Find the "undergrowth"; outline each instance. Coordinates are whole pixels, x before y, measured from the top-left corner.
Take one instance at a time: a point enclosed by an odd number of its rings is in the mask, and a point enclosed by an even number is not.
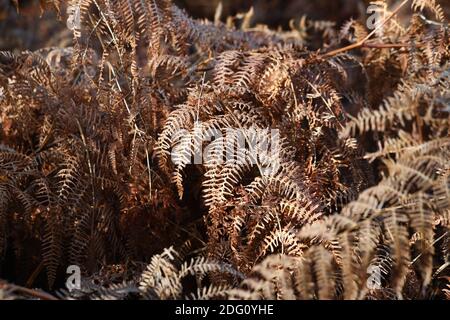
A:
[[[71,1],[47,1],[43,10],[54,10],[62,21],[67,21],[74,40],[66,46],[46,47],[33,51],[0,52],[0,278],[0,298],[139,299],[444,299],[449,297],[450,159],[449,116],[450,56],[448,19],[438,1],[404,1],[400,15],[389,2],[375,1],[385,20],[371,33],[364,21],[350,20],[341,26],[329,21],[316,21],[305,18],[291,22],[291,30],[273,30],[263,25],[252,25],[252,11],[229,18],[223,23],[218,9],[215,22],[194,19],[167,0],[75,0]],[[279,132],[280,142],[277,154],[239,152],[233,162],[218,161],[236,142],[230,128],[240,129],[249,143],[261,134],[271,142],[270,130]],[[215,155],[202,163],[192,164],[192,153],[214,134],[222,136],[209,144]],[[82,274],[81,288],[69,292],[64,285],[68,265],[80,266]]]

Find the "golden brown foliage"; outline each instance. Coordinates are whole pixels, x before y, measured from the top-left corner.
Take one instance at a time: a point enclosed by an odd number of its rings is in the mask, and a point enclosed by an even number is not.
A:
[[[288,31],[274,31],[264,26],[251,27],[251,12],[228,20],[227,24],[194,19],[167,0],[78,0],[50,2],[68,22],[73,34],[72,47],[50,47],[31,52],[0,52],[0,256],[0,276],[25,286],[46,285],[47,289],[62,288],[66,266],[73,264],[82,266],[83,290],[59,293],[62,297],[108,299],[120,299],[132,296],[146,299],[215,298],[260,299],[367,299],[448,297],[449,257],[450,172],[449,103],[450,70],[449,29],[444,10],[436,1],[410,0],[409,15],[390,16],[369,40],[364,21],[350,20],[339,31],[333,22],[303,19]],[[240,129],[250,147],[262,135],[271,145],[271,130],[278,130],[281,142],[275,156],[252,148],[236,153],[234,161],[220,162],[227,149],[234,149],[237,137],[229,128]],[[44,293],[0,282],[0,297],[34,296],[45,299]],[[203,142],[220,133],[220,138],[209,143],[214,155],[200,164],[192,164],[192,153],[205,146]],[[386,17],[394,9],[380,0]],[[338,49],[362,41],[353,51]],[[238,28],[233,21],[244,19]]]

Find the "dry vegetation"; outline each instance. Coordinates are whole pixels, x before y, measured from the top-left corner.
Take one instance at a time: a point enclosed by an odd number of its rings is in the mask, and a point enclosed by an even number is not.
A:
[[[6,32],[1,41],[0,64],[0,274],[0,298],[149,299],[211,298],[253,299],[449,299],[450,193],[450,63],[448,6],[433,0],[377,1],[384,11],[384,24],[371,33],[366,27],[367,16],[347,18],[370,3],[352,0],[335,21],[312,20],[307,16],[287,23],[292,29],[276,30],[253,22],[252,11],[226,18],[218,9],[214,21],[194,19],[169,0],[75,0],[71,1],[41,1],[43,13],[39,34],[23,37],[36,15],[34,11],[17,16],[12,5],[3,9]],[[213,158],[199,165],[190,164],[191,150],[210,132],[221,132],[224,138],[213,141],[213,148],[227,141],[228,128],[279,130],[282,142],[278,160],[243,151],[235,162],[222,163]],[[83,274],[82,289],[69,292],[63,289],[68,265],[80,265]],[[260,168],[279,160],[280,167],[267,175]],[[373,288],[371,270],[380,270],[380,283]],[[171,148],[181,146],[179,161],[171,161]],[[317,11],[330,1],[315,1]]]

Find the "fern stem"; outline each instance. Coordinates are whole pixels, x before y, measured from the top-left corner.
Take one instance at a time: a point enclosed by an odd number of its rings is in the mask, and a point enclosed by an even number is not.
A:
[[[378,31],[398,13],[409,1],[410,0],[404,0],[389,16],[370,33],[363,39],[360,41],[345,47],[334,50],[329,52],[322,55],[322,58],[329,58],[336,55],[355,49],[363,47],[372,36]]]
[[[0,283],[0,289],[2,286],[6,286],[9,290],[20,293],[43,300],[59,300],[59,299],[52,295],[48,293],[42,291],[31,289],[16,285],[7,285],[9,284],[1,285]]]
[[[409,47],[412,45],[410,44],[402,43],[394,44],[396,43],[391,44],[387,43],[366,43],[362,45],[362,47],[367,48],[381,49],[392,48],[402,48]],[[417,44],[416,47],[420,47],[424,45],[422,44]]]

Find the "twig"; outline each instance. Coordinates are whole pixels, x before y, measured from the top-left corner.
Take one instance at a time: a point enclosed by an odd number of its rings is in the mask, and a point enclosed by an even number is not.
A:
[[[9,290],[13,292],[22,293],[22,294],[37,298],[43,300],[59,300],[59,299],[52,295],[48,293],[39,290],[31,289],[16,285],[5,283],[4,284],[0,283],[0,288],[5,287]]]
[[[44,267],[44,263],[42,260],[40,263],[33,272],[30,276],[26,283],[27,288],[28,287],[31,287],[33,284],[35,280]]]
[[[362,45],[362,47],[367,48],[383,49],[388,48],[402,48],[409,47],[412,45],[410,44],[403,43],[395,44],[377,43],[366,43]],[[423,46],[423,44],[418,44],[417,47]]]
[[[368,40],[388,22],[410,1],[408,0],[404,0],[389,16],[370,33],[363,39],[358,42],[355,43],[348,46],[331,51],[322,55],[322,58],[328,58],[344,52],[346,52],[355,49],[360,48],[366,45]]]
[[[42,300],[59,300],[59,299],[52,295],[39,290],[29,289],[27,288],[14,285],[13,284],[12,288],[14,291],[21,292],[25,294],[30,296],[35,297]]]

